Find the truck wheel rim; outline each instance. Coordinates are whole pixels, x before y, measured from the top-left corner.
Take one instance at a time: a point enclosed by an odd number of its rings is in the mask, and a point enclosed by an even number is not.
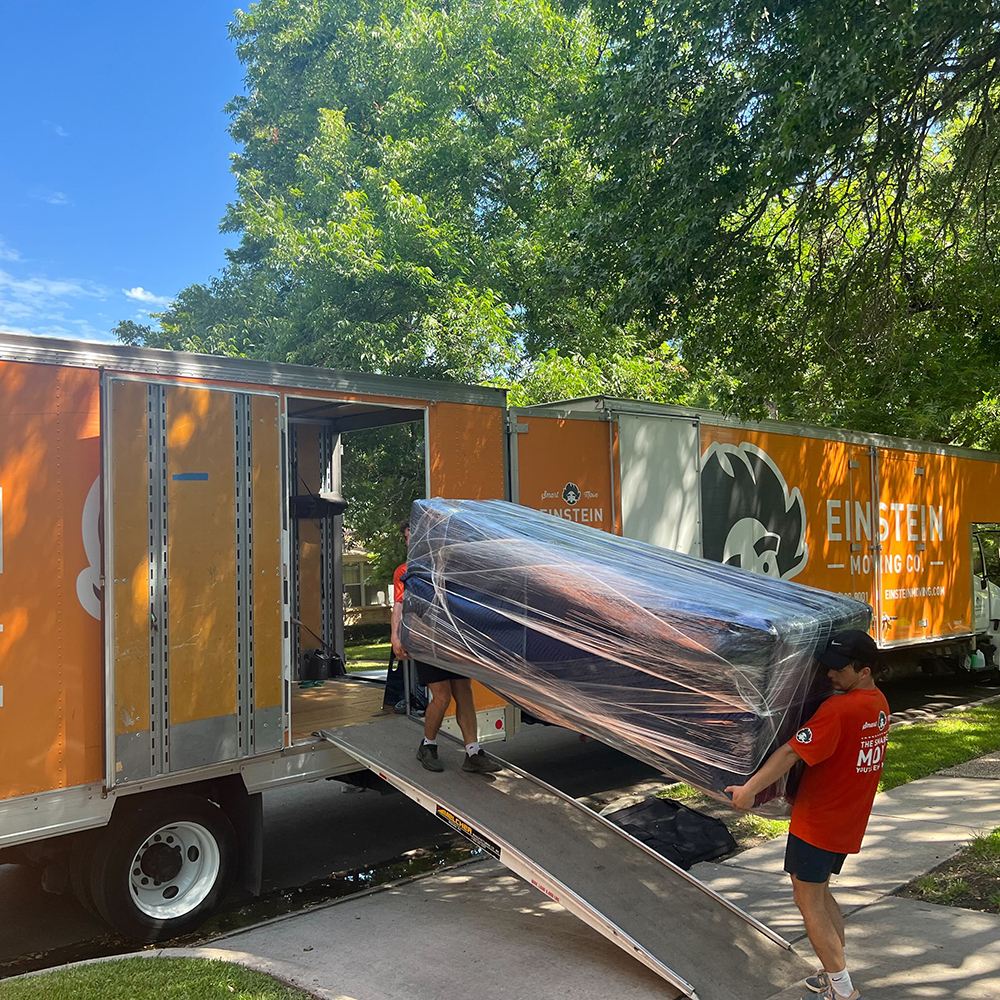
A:
[[[189,914],[207,898],[218,880],[221,864],[220,850],[215,838],[205,827],[193,822],[180,822],[159,828],[146,839],[134,856],[129,872],[131,896],[136,906],[143,914],[158,920],[175,919]]]

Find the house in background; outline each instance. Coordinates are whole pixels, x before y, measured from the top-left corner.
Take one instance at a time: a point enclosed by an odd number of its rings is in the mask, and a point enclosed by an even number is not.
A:
[[[389,624],[391,619],[390,586],[384,582],[380,584],[374,577],[368,553],[363,549],[350,545],[343,553],[344,625],[350,625],[382,623]]]

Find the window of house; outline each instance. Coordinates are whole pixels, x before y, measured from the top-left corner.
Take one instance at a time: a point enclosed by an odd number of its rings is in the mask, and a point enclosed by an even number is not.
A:
[[[364,606],[364,591],[363,574],[364,566],[360,563],[347,563],[343,564],[344,598],[345,607],[358,608]]]

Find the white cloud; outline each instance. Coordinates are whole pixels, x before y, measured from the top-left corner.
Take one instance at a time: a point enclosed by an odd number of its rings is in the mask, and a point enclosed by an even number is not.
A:
[[[0,261],[16,261],[20,260],[20,254],[13,248],[6,245],[4,241],[0,238]]]
[[[71,204],[70,200],[64,192],[58,191],[43,187],[37,186],[30,191],[30,196],[36,200],[40,200],[52,205],[62,206]]]
[[[122,290],[126,297],[134,301],[165,307],[168,306],[171,300],[169,297],[159,296],[139,286]]]
[[[70,133],[66,130],[58,123],[46,119],[42,121],[43,125],[50,126],[58,137],[69,137]]]
[[[107,299],[109,291],[93,281],[77,279],[53,279],[43,276],[20,277],[0,268],[0,331],[89,340],[107,341],[112,339],[107,330],[97,327],[90,319],[82,317],[80,313],[89,311],[93,302]]]

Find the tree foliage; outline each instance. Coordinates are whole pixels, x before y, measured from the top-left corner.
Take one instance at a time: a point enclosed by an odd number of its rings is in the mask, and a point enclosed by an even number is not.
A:
[[[618,4],[601,9],[601,20],[619,40],[604,72],[598,145],[603,171],[584,245],[593,279],[614,287],[613,308],[619,321],[661,326],[682,343],[686,365],[721,364],[734,380],[732,395],[720,394],[720,404],[746,415],[765,414],[943,439],[963,424],[952,417],[993,386],[998,373],[994,296],[999,276],[995,224],[997,139],[998,11],[991,3],[926,0],[917,3],[789,0],[778,3],[663,0],[643,8]]]
[[[182,291],[154,328],[123,322],[117,332],[128,342],[507,385],[516,403],[603,392],[972,444],[1000,444],[995,386],[999,377],[997,187],[1000,10],[987,0],[659,0],[565,4],[558,0],[447,0],[439,6],[406,0],[263,0],[237,16],[232,31],[249,86],[231,105],[237,195],[223,226],[241,239],[220,276]]]
[[[468,380],[512,378],[520,370],[526,338],[552,341],[561,323],[557,298],[540,278],[549,246],[588,184],[586,169],[571,140],[573,114],[592,82],[597,61],[596,36],[585,13],[572,17],[545,0],[512,0],[503,4],[460,3],[439,8],[404,1],[313,0],[307,3],[263,2],[238,15],[232,31],[247,69],[248,95],[232,102],[232,133],[243,149],[234,164],[239,194],[223,225],[242,239],[220,279],[183,291],[175,306],[159,317],[162,335],[138,331],[145,341],[251,354],[337,367]]]

